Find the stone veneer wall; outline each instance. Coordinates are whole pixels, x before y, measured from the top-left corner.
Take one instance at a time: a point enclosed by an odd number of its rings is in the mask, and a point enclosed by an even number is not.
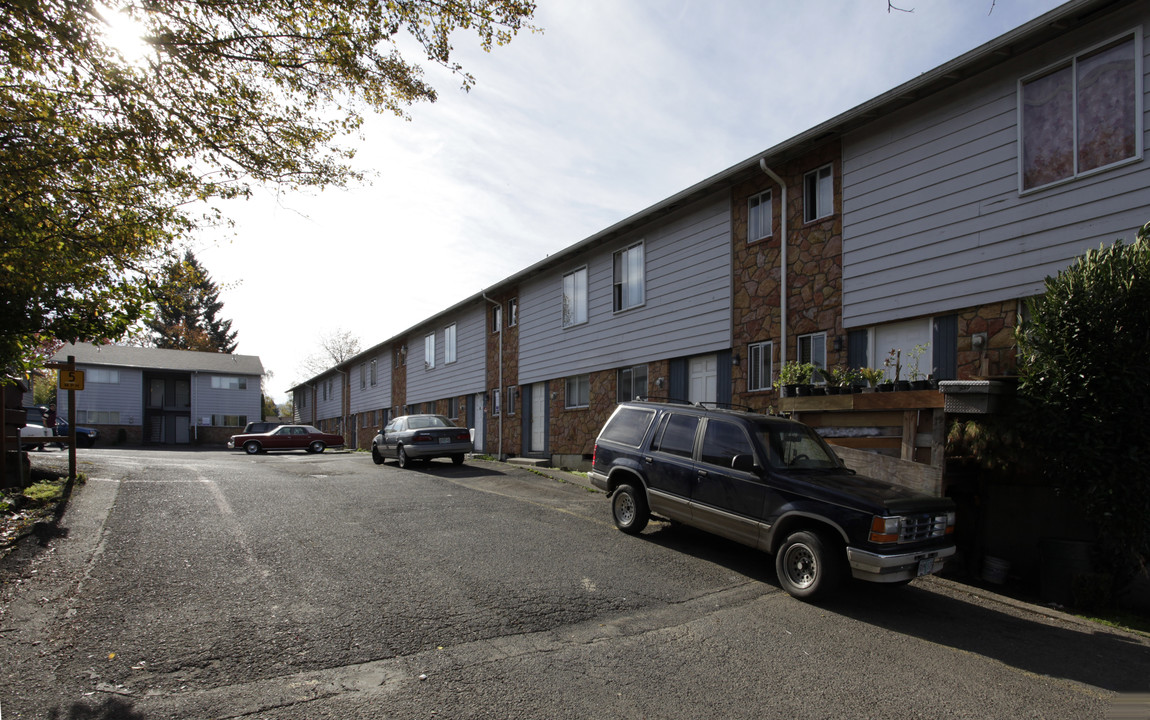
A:
[[[1016,371],[1017,357],[1014,331],[1018,318],[1018,301],[1011,300],[981,306],[958,313],[958,335],[957,352],[958,380],[966,380],[975,377],[1004,375]],[[987,333],[987,342],[982,352],[973,348],[973,336],[979,333]]]
[[[843,337],[842,310],[841,145],[834,141],[774,170],[787,181],[788,320],[787,359],[797,360],[797,336],[825,331],[828,368],[846,364],[846,341],[841,342],[839,352],[834,349],[836,337]],[[761,409],[775,399],[775,391],[747,392],[748,344],[773,340],[773,366],[776,376],[783,361],[781,357],[779,300],[781,276],[780,272],[782,191],[766,174],[732,188],[732,348],[744,361],[732,368],[733,402]],[[803,190],[804,174],[833,162],[834,194],[834,214],[809,223],[803,223]],[[772,236],[752,243],[747,242],[748,198],[768,189],[772,190]]]
[[[493,306],[488,302],[485,314],[486,352],[487,363],[486,376],[486,388],[488,392],[500,386],[500,371],[499,358],[501,333],[503,350],[502,384],[501,393],[509,388],[518,386],[519,325],[508,326],[507,306],[510,299],[518,297],[518,288],[514,287],[497,296],[492,296],[491,300],[498,303],[502,310],[502,333],[492,332],[493,322]],[[502,399],[501,410],[503,414],[503,453],[509,456],[518,455],[522,448],[522,391],[518,395],[514,414],[506,414],[506,396]],[[494,399],[490,398],[485,411],[485,446],[489,454],[497,454],[499,446],[499,417],[492,414]]]
[[[585,408],[566,408],[566,378],[551,380],[552,391],[556,391],[550,407],[551,422],[550,427],[550,451],[552,455],[591,455],[599,431],[616,406],[617,382],[615,369],[590,373],[590,391],[589,406]]]

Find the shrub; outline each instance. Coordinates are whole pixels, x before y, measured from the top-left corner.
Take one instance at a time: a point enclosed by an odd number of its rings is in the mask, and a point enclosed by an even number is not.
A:
[[[1145,366],[1150,353],[1150,222],[1131,246],[1120,242],[1088,252],[1065,271],[1046,281],[1044,294],[1028,301],[1030,318],[1021,324],[1018,331],[1020,394],[1029,407],[1032,422],[1023,430],[1047,479],[1080,503],[1085,519],[1098,528],[1100,557],[1117,578],[1128,578],[1150,555],[1150,424],[1145,420],[1150,401],[1150,373]]]

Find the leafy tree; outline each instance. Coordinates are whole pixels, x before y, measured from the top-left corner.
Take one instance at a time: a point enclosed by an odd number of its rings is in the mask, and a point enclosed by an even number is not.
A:
[[[235,352],[237,332],[230,329],[232,321],[217,317],[224,304],[219,299],[219,288],[189,249],[181,261],[173,261],[163,268],[162,280],[155,292],[155,316],[146,323],[152,334],[156,346],[162,348],[230,353]]]
[[[255,183],[274,183],[286,188],[342,185],[362,177],[349,165],[354,152],[336,141],[359,130],[363,111],[389,111],[403,116],[409,103],[436,100],[436,91],[424,80],[421,66],[403,56],[401,45],[456,74],[466,90],[475,80],[452,60],[452,36],[457,30],[474,31],[484,51],[509,42],[535,12],[532,0],[266,0],[250,3],[209,0],[104,0],[113,11],[121,10],[145,29],[148,53],[139,63],[129,62],[105,35],[111,16],[91,0],[29,0],[0,3],[0,214],[0,369],[17,370],[35,364],[30,351],[42,337],[66,341],[117,339],[143,315],[150,298],[150,277],[170,254],[174,241],[200,225],[220,220],[205,201],[249,195]]]
[[[1132,245],[1117,244],[1084,254],[1073,266],[1046,281],[1045,293],[1029,302],[1031,319],[1019,328],[1020,391],[1036,423],[1026,426],[1027,443],[1047,477],[1080,503],[1084,520],[1094,523],[1099,532],[1099,558],[1120,583],[1150,557],[1150,425],[1145,418],[1150,402],[1150,376],[1143,365],[1150,354],[1150,227],[1147,223]]]

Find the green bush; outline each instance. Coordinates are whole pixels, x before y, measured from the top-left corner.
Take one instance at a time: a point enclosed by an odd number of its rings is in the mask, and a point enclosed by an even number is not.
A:
[[[1150,404],[1150,370],[1146,368],[1150,352],[1150,222],[1131,246],[1121,242],[1087,253],[1066,270],[1047,280],[1044,294],[1028,302],[1029,318],[1021,324],[1018,332],[1020,395],[1029,408],[1031,421],[1023,430],[1045,477],[1080,503],[1084,520],[1097,529],[1100,551],[1098,556],[1117,579],[1125,579],[1150,557],[1150,424],[1146,415]]]

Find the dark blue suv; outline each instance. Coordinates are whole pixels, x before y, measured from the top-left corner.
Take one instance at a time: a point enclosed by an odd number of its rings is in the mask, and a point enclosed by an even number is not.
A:
[[[849,577],[881,583],[906,583],[919,576],[938,572],[954,551],[955,506],[951,499],[926,495],[856,473],[845,466],[826,443],[806,425],[780,417],[694,405],[639,401],[619,404],[597,438],[590,480],[609,495],[615,525],[625,533],[640,534],[652,514],[689,525],[773,554],[780,585],[795,598],[814,600],[831,595]]]

